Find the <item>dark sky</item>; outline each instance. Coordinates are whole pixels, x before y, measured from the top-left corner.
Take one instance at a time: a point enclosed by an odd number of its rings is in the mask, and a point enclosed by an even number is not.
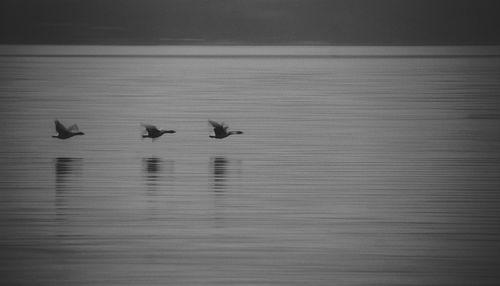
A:
[[[331,44],[500,44],[500,1],[494,0],[303,0],[0,0],[0,44],[123,44],[202,43],[281,44],[323,43]]]

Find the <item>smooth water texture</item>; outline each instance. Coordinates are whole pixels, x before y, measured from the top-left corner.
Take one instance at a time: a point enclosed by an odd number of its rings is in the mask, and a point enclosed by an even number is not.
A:
[[[433,54],[432,49],[381,47],[375,48],[323,47],[184,47],[154,47],[115,47],[75,47],[59,47],[52,54],[42,53],[0,56],[0,278],[8,285],[499,285],[498,258],[500,247],[500,80],[500,57],[481,51],[473,54],[442,50]],[[222,140],[209,138],[208,119],[224,121],[233,129],[245,132]],[[68,126],[76,122],[85,135],[64,140],[52,139],[56,117]],[[140,122],[178,131],[153,141],[140,138]]]

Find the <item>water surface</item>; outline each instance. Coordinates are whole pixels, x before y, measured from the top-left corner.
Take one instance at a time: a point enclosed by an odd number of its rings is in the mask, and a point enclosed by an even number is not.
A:
[[[3,283],[14,285],[494,285],[500,280],[497,270],[500,239],[500,179],[498,175],[500,160],[500,58],[489,50],[431,48],[233,47],[190,47],[186,49],[157,47],[108,47],[34,47],[0,57],[0,190],[0,270]],[[208,119],[224,121],[233,129],[246,132],[221,140],[209,138]],[[66,140],[53,139],[55,117],[68,125],[76,123],[86,135]],[[140,122],[177,130],[177,134],[167,134],[154,142],[140,138]]]

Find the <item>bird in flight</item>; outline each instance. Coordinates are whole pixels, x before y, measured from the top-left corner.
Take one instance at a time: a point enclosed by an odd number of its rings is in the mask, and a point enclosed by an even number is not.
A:
[[[207,120],[212,126],[214,131],[214,135],[209,135],[210,138],[222,139],[234,134],[243,134],[243,132],[241,131],[228,131],[228,126],[224,124],[224,122],[219,123],[215,121],[211,120]]]
[[[79,131],[78,126],[74,124],[67,128],[58,120],[56,118],[55,123],[55,127],[58,134],[51,137],[61,139],[67,139],[72,137],[76,135],[84,135],[84,133]]]
[[[152,138],[153,140],[161,136],[166,133],[176,133],[176,131],[174,130],[162,130],[157,128],[156,126],[148,124],[142,124],[142,125],[147,133],[143,133],[142,138]]]

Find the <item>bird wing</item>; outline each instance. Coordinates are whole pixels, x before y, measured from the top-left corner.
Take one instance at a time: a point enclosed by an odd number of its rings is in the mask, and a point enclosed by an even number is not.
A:
[[[223,128],[223,125],[218,123],[218,122],[212,120],[208,120],[208,121],[214,128],[215,129],[219,128]]]
[[[77,132],[79,131],[79,129],[77,125],[78,124],[74,124],[67,128],[68,131]]]
[[[214,128],[214,132],[217,137],[225,135],[227,132],[227,126],[224,126],[224,123],[219,123],[212,120],[209,120],[209,122]]]
[[[64,133],[68,133],[68,129],[58,120],[53,121],[55,122],[55,126],[57,133],[64,134]]]
[[[156,127],[156,126],[148,124],[142,124],[143,128],[144,127],[148,134],[152,134],[156,133],[161,131]]]

